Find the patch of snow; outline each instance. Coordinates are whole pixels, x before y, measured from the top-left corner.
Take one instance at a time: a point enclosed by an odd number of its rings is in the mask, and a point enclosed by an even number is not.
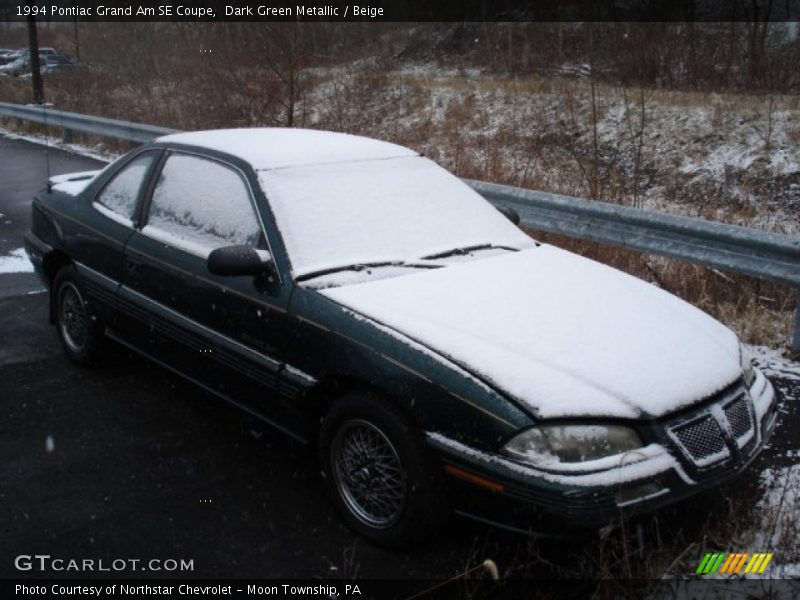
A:
[[[795,362],[783,356],[781,350],[771,348],[764,346],[751,346],[747,346],[752,356],[754,365],[768,376],[781,378],[796,381],[800,381],[800,363]]]
[[[412,157],[297,168],[260,172],[260,181],[274,213],[285,242],[295,277],[321,270],[343,266],[376,262],[414,262],[427,256],[455,249],[483,244],[525,248],[533,246],[533,241],[479,195],[457,178],[426,158]]]
[[[119,154],[106,151],[99,146],[90,146],[73,143],[63,143],[57,138],[49,136],[36,134],[22,134],[0,127],[0,135],[12,139],[26,141],[55,148],[77,154],[103,162],[110,162],[118,158]]]
[[[158,139],[163,142],[187,144],[213,149],[240,157],[258,170],[275,169],[304,165],[325,164],[413,156],[417,154],[412,150],[390,143],[354,135],[306,129],[284,128],[244,128],[214,130],[173,134]]]
[[[657,417],[712,395],[741,376],[738,340],[732,332],[700,310],[651,285],[609,267],[550,246],[545,246],[390,279],[322,290],[322,294],[352,310],[388,326],[426,346],[531,407],[540,417],[586,416],[638,417],[643,411]]]
[[[51,176],[50,180],[53,184],[57,184],[72,181],[92,181],[98,174],[102,172],[102,168],[98,170],[95,170],[69,173],[60,175]]]
[[[72,196],[76,196],[84,190],[102,170],[73,173],[50,177],[53,189],[67,194]]]
[[[392,72],[401,76],[409,76],[420,79],[465,77],[472,78],[480,77],[484,73],[485,69],[480,67],[458,68],[447,68],[435,62],[425,62],[427,63],[405,64]]]
[[[760,522],[754,531],[750,545],[756,551],[766,552],[771,551],[776,553],[770,566],[764,575],[773,578],[792,578],[800,575],[800,565],[797,561],[800,557],[800,478],[800,463],[785,467],[765,469],[761,474],[761,481],[764,491],[757,504],[755,514],[760,515]]]
[[[24,248],[20,248],[13,250],[8,256],[0,256],[0,274],[9,273],[18,273],[33,272],[34,268],[27,256]]]

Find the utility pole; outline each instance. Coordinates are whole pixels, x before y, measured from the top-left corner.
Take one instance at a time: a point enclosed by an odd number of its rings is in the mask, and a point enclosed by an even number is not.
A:
[[[74,29],[75,51],[75,56],[76,62],[80,62],[80,47],[79,32],[78,19],[77,15],[74,19]]]
[[[43,81],[42,80],[40,68],[38,39],[36,22],[33,16],[27,16],[29,47],[29,59],[32,77],[33,93],[33,102],[40,105],[44,103]]]

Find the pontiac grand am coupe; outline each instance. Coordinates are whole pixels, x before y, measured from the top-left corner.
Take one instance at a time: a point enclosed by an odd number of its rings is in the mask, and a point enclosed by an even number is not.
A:
[[[37,271],[50,288],[51,316],[69,358],[92,365],[109,339],[142,354],[318,449],[322,474],[346,523],[377,544],[399,546],[421,541],[451,512],[522,531],[540,531],[545,525],[599,527],[629,513],[655,509],[716,485],[743,470],[761,450],[775,423],[775,393],[731,331],[701,311],[647,283],[603,265],[531,239],[462,181],[414,151],[389,143],[349,135],[306,130],[246,129],[173,134],[135,149],[101,171],[55,177],[35,199],[26,249]]]

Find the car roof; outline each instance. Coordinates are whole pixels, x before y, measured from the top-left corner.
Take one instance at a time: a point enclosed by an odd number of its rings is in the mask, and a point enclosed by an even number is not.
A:
[[[306,129],[284,128],[243,128],[201,131],[172,134],[158,138],[158,142],[192,145],[226,153],[240,158],[251,164],[255,170],[265,170],[322,164],[418,156],[413,150],[394,144],[364,137],[341,133]]]

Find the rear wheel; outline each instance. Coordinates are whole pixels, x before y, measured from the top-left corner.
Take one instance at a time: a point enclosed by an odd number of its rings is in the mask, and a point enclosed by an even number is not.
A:
[[[82,365],[90,365],[97,362],[103,337],[100,327],[88,309],[76,269],[70,265],[59,270],[54,280],[51,292],[53,296],[55,321],[58,334],[67,355],[74,361]]]
[[[351,393],[339,399],[326,416],[320,435],[320,463],[333,499],[348,525],[362,536],[380,545],[399,548],[406,547],[422,542],[437,530],[447,515],[440,483],[424,449],[422,440],[410,420],[385,399],[373,394]]]

